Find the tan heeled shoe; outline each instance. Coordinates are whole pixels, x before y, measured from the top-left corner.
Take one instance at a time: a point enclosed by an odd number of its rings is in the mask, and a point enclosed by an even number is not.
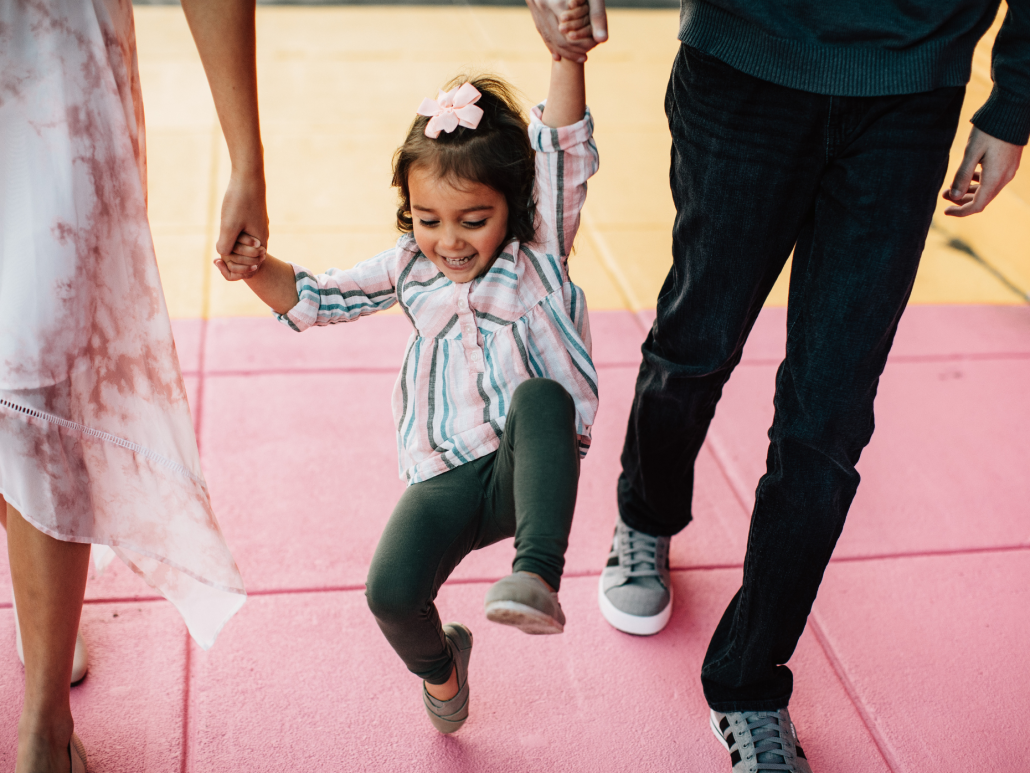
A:
[[[70,684],[75,685],[85,677],[88,670],[88,651],[80,630],[77,634],[73,660],[73,666]],[[24,652],[17,612],[12,594],[12,610],[14,614],[14,618],[16,633],[16,649],[19,660],[24,666]]]
[[[82,741],[74,732],[69,747],[69,755],[71,763],[71,773],[87,773],[87,756]]]

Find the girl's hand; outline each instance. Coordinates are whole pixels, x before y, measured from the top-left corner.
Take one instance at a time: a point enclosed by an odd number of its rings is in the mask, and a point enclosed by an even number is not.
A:
[[[590,8],[588,0],[570,0],[567,9],[559,15],[559,30],[569,41],[576,41],[588,39],[593,39],[593,32],[591,24]]]
[[[253,277],[257,272],[267,255],[266,249],[256,237],[243,233],[238,238],[233,247],[231,254],[215,259],[215,264],[226,280],[231,281]]]

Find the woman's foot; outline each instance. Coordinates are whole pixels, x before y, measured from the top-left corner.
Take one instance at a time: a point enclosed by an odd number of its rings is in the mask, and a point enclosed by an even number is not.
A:
[[[46,733],[19,732],[17,758],[15,769],[16,773],[65,773],[70,770],[74,773],[83,773],[85,769],[85,752],[80,741],[76,735],[65,730]]]
[[[87,773],[87,757],[84,746],[81,740],[77,735],[73,733],[71,744],[69,746],[69,755],[71,759],[71,773]]]
[[[443,626],[445,637],[452,655],[454,665],[450,680],[443,685],[435,686],[424,683],[423,696],[425,708],[432,724],[440,732],[446,734],[453,733],[461,727],[468,717],[469,701],[468,668],[473,641],[472,635],[468,628],[459,623],[448,623]],[[437,696],[451,694],[451,698],[441,699],[430,693],[430,687]]]
[[[566,621],[555,591],[536,574],[519,571],[499,580],[490,588],[485,598],[485,612],[488,620],[515,627],[528,634],[557,634],[563,632]]]

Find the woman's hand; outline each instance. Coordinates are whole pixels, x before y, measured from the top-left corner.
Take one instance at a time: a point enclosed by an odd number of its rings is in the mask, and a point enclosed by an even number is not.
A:
[[[235,247],[243,237],[249,237],[256,241],[256,246],[266,248],[269,234],[263,173],[245,174],[234,172],[230,177],[230,181],[223,199],[219,237],[216,243],[216,250],[221,257],[214,262],[227,280],[234,281],[249,276],[257,264],[236,260]]]
[[[265,260],[267,255],[266,249],[256,237],[243,233],[238,238],[231,248],[228,254],[213,261],[225,279],[229,281],[252,278]]]

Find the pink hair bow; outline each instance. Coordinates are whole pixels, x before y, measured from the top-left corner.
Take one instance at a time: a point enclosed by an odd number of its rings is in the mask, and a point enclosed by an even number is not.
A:
[[[416,113],[430,118],[425,130],[425,136],[436,139],[441,131],[452,132],[460,125],[472,129],[477,128],[484,111],[474,104],[480,99],[481,93],[470,83],[466,83],[448,92],[440,91],[436,100],[424,99]]]

